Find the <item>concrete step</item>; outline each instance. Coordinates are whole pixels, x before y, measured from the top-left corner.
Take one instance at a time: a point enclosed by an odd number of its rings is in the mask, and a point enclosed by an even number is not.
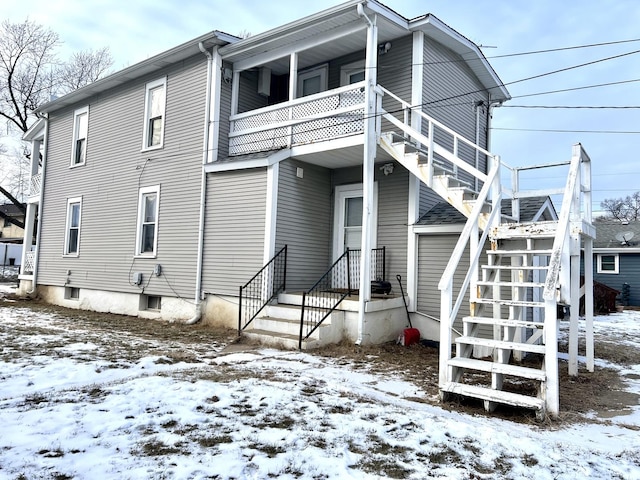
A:
[[[542,411],[544,410],[544,401],[539,398],[478,386],[462,384],[462,383],[451,382],[442,386],[441,390],[447,392],[480,399],[487,401],[510,405]]]
[[[545,346],[541,345],[515,342],[509,342],[498,340],[484,338],[464,336],[460,336],[455,339],[455,343],[463,345],[474,345],[488,347],[492,349],[497,349],[526,352],[535,353],[544,355],[546,350]]]
[[[267,305],[263,311],[264,317],[269,317],[292,320],[297,320],[299,323],[301,316],[301,310],[300,306],[295,305],[281,304],[274,304],[272,305]]]
[[[532,329],[543,328],[544,324],[540,322],[525,321],[510,319],[495,319],[490,317],[468,316],[463,318],[463,323],[487,325],[495,325],[503,327],[525,328]]]
[[[257,341],[264,345],[289,350],[297,350],[299,347],[299,335],[294,335],[274,332],[258,329],[244,330],[242,335],[248,339]],[[317,348],[327,344],[319,338],[310,338],[302,342],[302,350]]]
[[[450,366],[472,370],[480,371],[490,373],[502,374],[539,381],[546,381],[546,374],[544,370],[508,364],[486,361],[477,359],[458,357],[454,357],[447,362]]]

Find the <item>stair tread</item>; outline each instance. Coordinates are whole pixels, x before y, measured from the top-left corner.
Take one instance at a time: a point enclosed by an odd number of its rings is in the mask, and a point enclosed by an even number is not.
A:
[[[498,281],[494,281],[480,280],[476,282],[478,285],[489,286],[501,286],[518,287],[537,288],[544,287],[546,283],[534,282],[520,282]]]
[[[541,266],[525,265],[521,266],[507,265],[482,265],[481,268],[486,270],[490,270],[494,269],[495,270],[548,270],[549,266]]]
[[[538,345],[515,342],[508,342],[500,340],[489,339],[476,337],[461,336],[455,339],[455,342],[461,344],[476,345],[507,350],[520,351],[533,353],[544,354],[546,350],[545,345]]]
[[[544,370],[516,365],[493,362],[478,359],[459,357],[455,357],[449,360],[448,364],[452,366],[492,373],[496,373],[510,375],[535,380],[543,381],[547,378]]]
[[[534,249],[528,250],[530,249],[499,249],[497,250],[488,250],[485,252],[489,255],[506,255],[504,256],[519,255],[529,254],[538,255],[551,255],[552,251],[551,249]]]
[[[509,327],[532,328],[540,328],[544,327],[544,323],[540,322],[529,321],[510,319],[497,319],[489,317],[472,316],[468,316],[463,318],[463,322],[468,323],[480,324],[487,325],[495,325]]]
[[[539,302],[528,300],[497,299],[483,298],[479,298],[475,300],[474,299],[473,303],[484,304],[496,304],[510,306],[535,307],[544,307],[546,302],[542,301]]]
[[[442,385],[441,390],[448,392],[495,402],[534,409],[541,410],[544,408],[544,401],[538,398],[515,393],[478,386],[452,382]]]

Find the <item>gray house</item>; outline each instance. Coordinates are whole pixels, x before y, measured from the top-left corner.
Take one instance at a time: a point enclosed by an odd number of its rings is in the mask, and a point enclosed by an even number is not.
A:
[[[594,279],[599,282],[624,294],[626,298],[620,298],[621,303],[628,305],[640,306],[640,221],[625,222],[615,221],[599,221],[595,223],[597,235],[594,244]],[[628,298],[625,294],[628,289]],[[627,284],[627,289],[623,286]]]
[[[62,305],[173,321],[217,323],[280,345],[305,348],[345,339],[364,344],[394,340],[407,324],[398,278],[415,323],[425,337],[441,342],[441,389],[444,394],[464,394],[484,399],[490,409],[497,403],[511,403],[557,414],[557,348],[555,330],[555,303],[571,301],[569,267],[580,254],[575,238],[592,238],[590,212],[580,212],[580,203],[567,202],[557,220],[520,221],[525,198],[561,193],[590,196],[589,158],[579,145],[574,147],[565,189],[529,192],[517,188],[520,169],[508,166],[488,150],[491,110],[510,98],[507,90],[476,45],[431,14],[408,20],[376,0],[353,0],[243,40],[215,30],[40,107],[41,119],[25,136],[43,155],[42,167],[33,164],[26,230],[32,229],[36,210],[40,219],[36,247],[23,264],[21,289]],[[459,225],[422,225],[417,221],[444,199],[467,219]],[[503,375],[525,376],[541,384],[537,398],[502,391]],[[548,359],[537,371],[508,365],[511,351],[540,353]],[[465,370],[493,371],[491,386],[472,388],[461,380]],[[435,293],[432,264],[442,265],[437,285],[440,313],[419,311]],[[502,351],[490,362],[470,358],[477,345]],[[463,302],[470,306],[463,331],[453,328]],[[480,259],[484,244],[492,248],[486,274],[480,275]],[[433,245],[434,235],[448,235],[447,255]],[[540,281],[527,281],[531,269],[545,270]],[[502,170],[509,169],[514,185],[501,185]],[[458,344],[456,357],[449,347]]]

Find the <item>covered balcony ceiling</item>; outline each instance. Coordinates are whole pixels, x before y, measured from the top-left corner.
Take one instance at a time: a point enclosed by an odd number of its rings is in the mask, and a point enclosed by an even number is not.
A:
[[[299,52],[298,66],[299,70],[351,53],[365,50],[367,37],[367,21],[358,15],[355,3],[340,6],[332,13],[308,17],[302,20],[226,46],[219,50],[225,60],[233,63],[236,69],[244,70],[258,66],[264,66],[271,68],[272,72],[279,75],[289,73],[289,55],[295,52]],[[386,16],[377,15],[378,44],[409,34],[406,21],[396,14],[393,20]],[[366,8],[368,16],[373,19],[374,13]]]

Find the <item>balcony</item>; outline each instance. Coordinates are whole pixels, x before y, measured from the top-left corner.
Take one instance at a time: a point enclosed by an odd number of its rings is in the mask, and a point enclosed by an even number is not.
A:
[[[42,177],[41,173],[31,175],[29,194],[30,197],[34,197],[39,196],[41,189],[41,181]]]
[[[230,118],[231,126],[229,137],[229,155],[234,156],[284,149],[361,134],[364,130],[365,92],[365,82],[359,82],[347,86],[327,91],[286,102],[234,115]]]

